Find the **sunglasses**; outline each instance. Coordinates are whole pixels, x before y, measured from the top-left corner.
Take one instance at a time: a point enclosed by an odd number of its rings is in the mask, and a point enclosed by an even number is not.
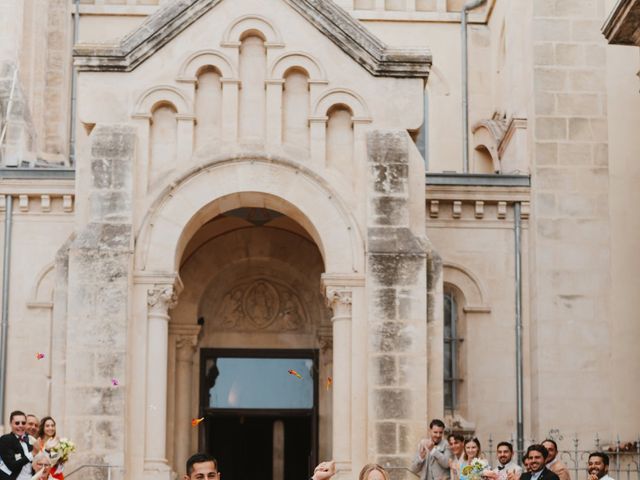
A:
[[[26,421],[14,421],[16,422],[12,422],[16,425],[26,425]]]

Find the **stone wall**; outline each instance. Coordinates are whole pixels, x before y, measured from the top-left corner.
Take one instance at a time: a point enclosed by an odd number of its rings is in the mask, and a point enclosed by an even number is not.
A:
[[[610,236],[609,232],[608,195],[609,191],[606,71],[605,42],[599,30],[605,13],[604,0],[533,0],[534,120],[535,155],[532,161],[532,185],[535,192],[532,215],[531,244],[531,313],[530,338],[532,379],[528,395],[531,403],[532,435],[542,437],[554,426],[562,431],[607,432],[609,427],[608,416],[593,415],[594,411],[609,410],[608,360],[610,344],[609,329]]]
[[[77,442],[79,452],[75,460],[78,464],[99,463],[123,466],[125,445],[125,394],[127,386],[125,374],[126,338],[129,313],[129,294],[132,236],[131,221],[132,181],[135,135],[130,127],[98,125],[92,135],[90,188],[89,186],[90,221],[77,235],[69,250],[69,267],[66,357],[66,391],[67,435]]]
[[[414,448],[415,435],[420,427],[424,427],[426,408],[426,243],[412,232],[409,226],[409,136],[403,131],[373,131],[367,137],[368,162],[370,177],[369,185],[368,248],[367,263],[370,274],[368,282],[369,300],[369,424],[374,435],[371,459],[385,465],[403,467],[408,464]]]

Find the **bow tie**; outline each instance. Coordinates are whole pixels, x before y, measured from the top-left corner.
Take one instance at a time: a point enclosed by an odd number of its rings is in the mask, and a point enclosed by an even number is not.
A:
[[[21,437],[20,436],[20,441],[22,442],[29,443],[28,440],[28,434],[27,436],[26,434]]]
[[[502,470],[507,467],[504,465],[500,465],[497,467],[500,472]]]

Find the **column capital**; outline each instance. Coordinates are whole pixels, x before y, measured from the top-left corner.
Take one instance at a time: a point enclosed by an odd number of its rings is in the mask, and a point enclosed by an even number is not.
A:
[[[328,306],[333,310],[333,319],[347,317],[351,318],[352,306],[352,289],[348,287],[326,287],[326,295]]]
[[[154,285],[153,287],[147,290],[147,303],[149,307],[149,313],[155,314],[166,315],[168,314],[168,310],[174,308],[177,303],[177,295],[173,286],[174,285]]]

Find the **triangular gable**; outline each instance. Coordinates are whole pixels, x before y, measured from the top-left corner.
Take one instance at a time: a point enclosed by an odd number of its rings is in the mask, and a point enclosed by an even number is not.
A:
[[[411,77],[428,78],[432,61],[429,49],[403,49],[389,48],[356,20],[331,0],[283,0],[300,14],[348,55],[374,76],[395,77]],[[160,9],[150,16],[135,30],[126,36],[117,44],[80,44],[74,49],[75,65],[82,71],[132,71],[212,8],[224,0],[177,0]]]

